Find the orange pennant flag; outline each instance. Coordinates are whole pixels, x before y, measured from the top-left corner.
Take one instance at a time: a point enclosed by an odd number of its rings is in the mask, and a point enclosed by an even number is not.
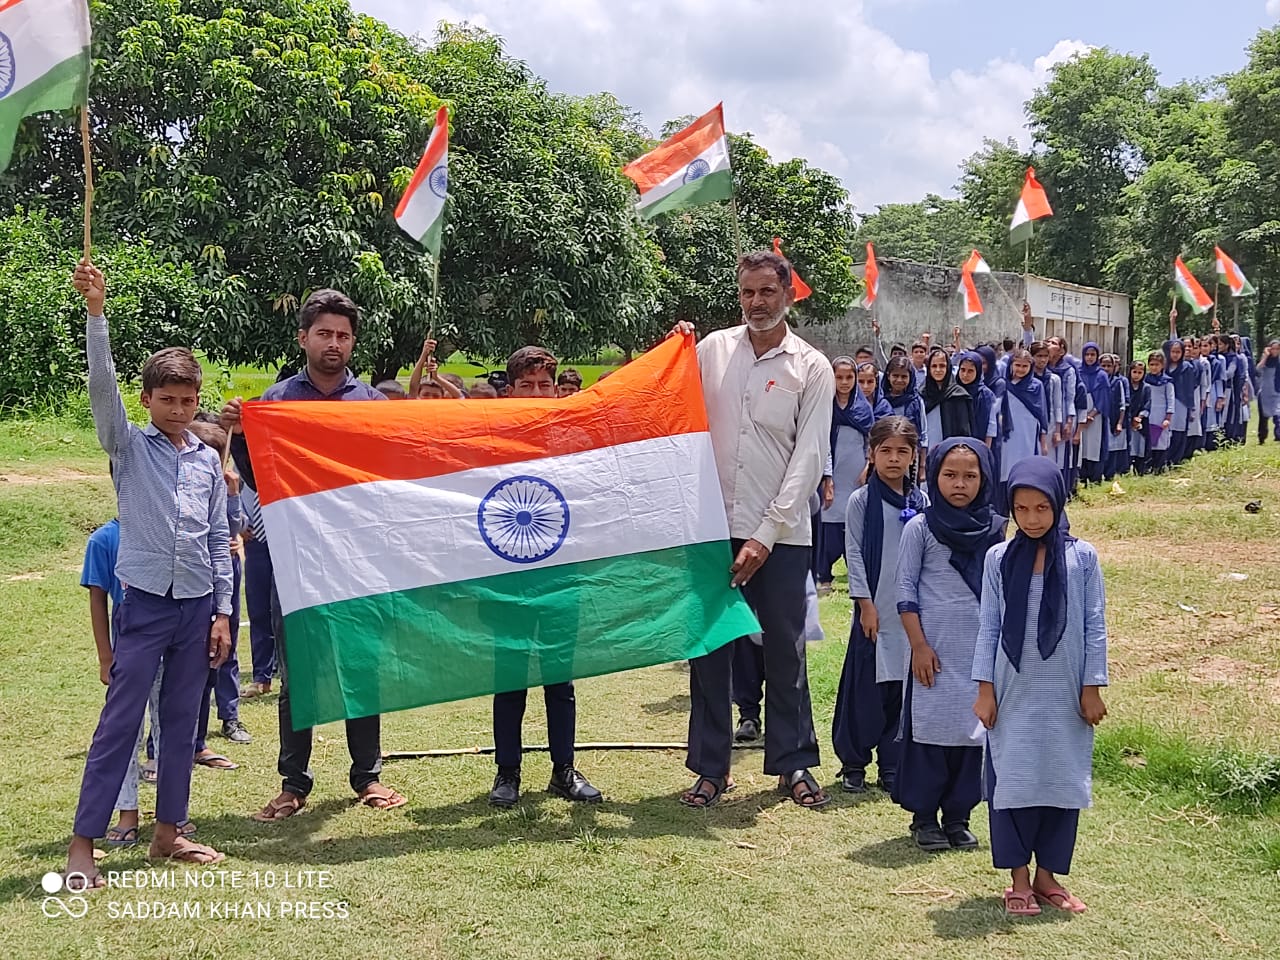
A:
[[[794,298],[797,302],[811,296],[813,292],[811,288],[801,277],[792,265],[792,286],[794,294]],[[776,254],[785,258],[781,248],[780,238],[774,236],[773,241],[773,252]]]

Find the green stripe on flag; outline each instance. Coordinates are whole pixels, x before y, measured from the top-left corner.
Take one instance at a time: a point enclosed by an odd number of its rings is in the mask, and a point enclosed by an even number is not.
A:
[[[86,49],[80,54],[59,63],[27,85],[0,99],[0,171],[4,170],[10,161],[19,123],[25,116],[40,112],[67,109],[87,102],[89,54]]]
[[[440,213],[428,228],[425,234],[419,238],[419,242],[435,259],[439,260],[443,227],[445,219],[445,212],[442,207]]]
[[[559,566],[551,566],[339,602],[295,611],[285,618],[287,664],[293,723],[297,730],[324,723],[578,679],[701,656],[760,628],[740,593],[728,587],[731,550],[726,540]]]
[[[639,210],[640,216],[647,220],[677,210],[729,199],[733,193],[732,172],[728,169],[714,172],[693,181],[668,194],[649,206],[640,205]]]
[[[1031,240],[1033,236],[1033,228],[1034,221],[1028,220],[1011,228],[1010,237],[1010,245],[1015,246],[1023,244]]]

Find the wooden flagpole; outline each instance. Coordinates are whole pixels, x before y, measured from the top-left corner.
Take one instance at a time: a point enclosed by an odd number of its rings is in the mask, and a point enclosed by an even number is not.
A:
[[[92,242],[91,233],[91,217],[94,194],[94,185],[88,107],[87,103],[82,106],[80,129],[81,133],[84,171],[85,177],[85,193],[83,217],[83,256],[86,261],[90,259]]]

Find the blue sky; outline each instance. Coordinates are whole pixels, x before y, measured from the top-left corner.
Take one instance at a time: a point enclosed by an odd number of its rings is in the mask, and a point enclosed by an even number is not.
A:
[[[577,94],[608,90],[641,112],[654,131],[672,117],[699,113],[723,99],[729,128],[749,131],[778,158],[802,156],[842,177],[860,211],[881,203],[919,200],[926,192],[950,193],[959,164],[988,137],[1028,142],[1021,106],[1056,63],[1092,46],[1150,54],[1164,81],[1213,76],[1243,67],[1246,47],[1258,30],[1280,22],[1280,0],[1074,0],[797,0],[536,0],[353,0],[353,5],[404,32],[431,37],[438,19],[473,22],[504,37],[508,53],[526,61],[555,90]]]

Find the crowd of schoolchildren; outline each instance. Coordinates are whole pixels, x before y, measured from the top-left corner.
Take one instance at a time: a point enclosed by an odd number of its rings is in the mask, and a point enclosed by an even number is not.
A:
[[[1093,728],[1106,714],[1099,692],[1107,682],[1103,584],[1097,553],[1070,533],[1065,511],[1073,487],[1127,473],[1161,471],[1219,443],[1242,442],[1253,392],[1280,436],[1280,341],[1255,365],[1247,341],[1224,335],[1177,339],[1128,369],[1090,342],[1076,361],[1060,338],[1037,339],[1027,310],[1022,344],[979,345],[972,350],[915,345],[867,348],[833,359],[835,385],[828,465],[815,515],[815,567],[819,592],[830,589],[833,562],[844,557],[855,611],[832,727],[843,789],[861,793],[874,755],[879,785],[912,815],[911,835],[924,850],[974,849],[969,816],[980,801],[988,801],[993,861],[1013,874],[1004,902],[1011,915],[1034,915],[1042,904],[1079,913],[1085,906],[1056,879],[1070,868],[1080,810],[1090,803]],[[188,351],[172,348],[153,355],[142,370],[143,400],[152,422],[140,429],[125,416],[109,348],[102,274],[86,261],[74,278],[88,305],[89,390],[99,437],[109,456],[121,514],[90,537],[83,574],[106,699],[86,764],[66,871],[87,887],[101,885],[92,842],[125,847],[139,842],[138,783],[156,783],[156,822],[150,854],[191,863],[218,863],[224,855],[196,841],[187,810],[193,764],[227,770],[237,766],[206,743],[211,708],[228,743],[249,743],[238,700],[270,692],[277,670],[278,605],[257,495],[228,462],[238,415],[199,412],[200,367]],[[345,371],[349,342],[331,391],[319,391],[303,370],[279,396],[306,399],[490,398],[514,392],[500,372],[470,386],[439,371],[428,339],[406,392],[393,380],[368,388]],[[367,805],[390,810],[406,798],[379,784],[378,730],[352,731],[352,787]],[[601,795],[573,766],[572,684],[559,721],[548,689],[548,722],[570,746],[553,770],[552,791],[571,800],[599,801]],[[308,732],[292,787],[282,740],[283,791],[257,818],[279,820],[301,810],[310,787]],[[500,767],[490,802],[507,807],[518,799],[521,702],[512,710],[514,766]],[[241,690],[236,653],[242,575],[250,625],[253,681]],[[514,395],[570,396],[583,388],[577,371],[565,370],[541,392]],[[538,350],[537,373],[554,377],[555,359]],[[741,740],[760,736],[758,712],[751,726]],[[281,702],[281,738],[289,717]]]

